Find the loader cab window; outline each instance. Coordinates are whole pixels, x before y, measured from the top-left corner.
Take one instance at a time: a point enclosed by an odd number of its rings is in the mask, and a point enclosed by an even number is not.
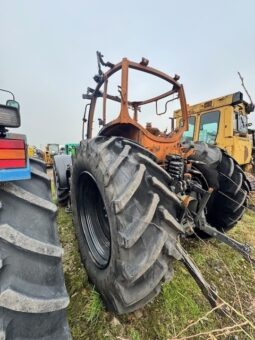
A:
[[[59,145],[57,144],[50,144],[49,147],[49,152],[53,155],[58,154],[59,150]]]
[[[189,123],[188,130],[184,132],[182,137],[182,141],[192,141],[194,137],[195,124],[196,118],[194,116],[190,116],[189,119]],[[180,123],[180,127],[182,126],[183,122],[181,119]]]
[[[218,111],[210,111],[212,112],[208,112],[201,115],[200,120],[199,137],[199,141],[201,141],[205,142],[209,144],[215,144],[216,139],[218,130],[219,120],[220,116],[220,112]]]
[[[246,115],[243,115],[238,112],[234,112],[234,131],[236,131],[243,134],[247,134],[248,132],[248,120]]]

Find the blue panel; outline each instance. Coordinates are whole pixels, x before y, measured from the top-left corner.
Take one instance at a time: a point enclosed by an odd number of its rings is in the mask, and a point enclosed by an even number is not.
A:
[[[31,179],[31,174],[30,170],[29,159],[27,162],[27,166],[26,168],[12,169],[8,169],[0,170],[0,182],[4,182],[11,181],[20,180]]]

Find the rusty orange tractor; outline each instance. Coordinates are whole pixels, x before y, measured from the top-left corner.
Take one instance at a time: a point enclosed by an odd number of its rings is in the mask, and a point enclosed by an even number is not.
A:
[[[98,73],[94,78],[96,85],[95,89],[89,88],[83,97],[87,102],[83,119],[83,136],[78,150],[72,161],[64,155],[56,156],[54,169],[60,194],[67,193],[71,182],[71,203],[81,256],[90,279],[100,293],[107,307],[118,313],[127,313],[143,306],[159,293],[162,282],[171,280],[173,276],[173,260],[181,260],[198,283],[202,291],[213,305],[217,304],[217,293],[204,279],[181,245],[180,238],[195,235],[207,238],[213,236],[228,244],[241,253],[247,260],[251,261],[248,247],[228,237],[224,232],[235,226],[245,211],[249,189],[249,185],[243,172],[234,159],[218,148],[204,143],[181,143],[182,134],[188,127],[188,116],[184,90],[177,75],[173,77],[148,66],[149,61],[143,58],[140,63],[132,62],[125,58],[118,64],[105,63],[102,55],[98,53]],[[170,129],[162,131],[163,125],[153,126],[163,117],[171,118],[168,105],[178,101],[181,107],[183,125],[176,130],[167,118]],[[155,89],[164,91],[143,100],[130,98],[140,90],[149,89],[152,84],[149,80],[139,85],[140,74],[145,74],[165,82],[166,87],[160,85]],[[117,74],[121,75],[115,82],[117,94],[111,92],[112,80]],[[98,119],[100,130],[92,136]],[[146,105],[150,105],[146,117],[142,111]],[[139,75],[132,85],[132,78],[134,72]],[[116,117],[111,116],[117,104]],[[106,72],[102,72],[102,67],[109,68]]]

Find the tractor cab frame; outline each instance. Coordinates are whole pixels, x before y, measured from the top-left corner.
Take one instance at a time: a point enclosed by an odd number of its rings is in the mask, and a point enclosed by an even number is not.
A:
[[[105,63],[102,58],[103,56],[97,51],[99,73],[94,78],[98,84],[95,89],[88,88],[87,93],[83,95],[83,99],[87,99],[91,101],[86,106],[83,122],[87,124],[87,132],[86,136],[88,139],[92,138],[93,125],[97,100],[99,97],[103,97],[103,104],[102,115],[100,119],[100,123],[102,127],[99,134],[103,136],[112,136],[110,135],[121,136],[131,139],[140,144],[155,154],[159,161],[163,162],[168,154],[181,154],[180,144],[180,140],[183,133],[188,127],[188,114],[187,107],[183,85],[178,82],[179,75],[172,77],[162,72],[148,66],[149,61],[143,57],[140,63],[130,61],[124,57],[121,62],[115,65],[109,62]],[[166,112],[168,103],[175,100],[179,100],[182,112],[182,126],[167,134],[156,129],[157,131],[147,124],[146,128],[139,123],[139,112],[141,107],[146,104],[155,103],[155,112],[158,116],[163,113],[158,113],[158,106],[159,100],[168,99],[165,103],[165,114]],[[169,90],[157,96],[141,101],[129,101],[128,89],[129,70],[132,69],[150,74],[163,80],[169,83]],[[119,86],[119,96],[114,96],[108,93],[108,79],[118,71],[121,71],[121,86]],[[107,123],[106,111],[107,99],[120,103],[120,111],[117,118]],[[101,65],[111,68],[104,73],[101,71]],[[130,114],[130,108],[133,112],[133,118]],[[86,116],[88,110],[88,120]]]

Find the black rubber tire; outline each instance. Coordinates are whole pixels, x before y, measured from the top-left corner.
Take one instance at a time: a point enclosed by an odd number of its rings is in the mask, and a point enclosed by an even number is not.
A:
[[[71,156],[69,155],[56,155],[55,157],[54,155],[53,166],[53,175],[56,194],[57,201],[58,205],[64,207],[68,205],[68,204],[70,193],[69,185],[67,177],[67,170],[68,166],[72,164]]]
[[[172,264],[174,257],[180,259],[175,247],[178,231],[172,227],[181,228],[177,220],[182,210],[179,198],[167,188],[171,178],[161,167],[156,164],[147,150],[133,142],[119,137],[97,137],[91,140],[82,142],[77,156],[73,161],[71,195],[75,226],[82,260],[90,280],[100,293],[108,309],[119,314],[131,312],[143,306],[159,293],[162,281],[173,279],[173,269]],[[82,193],[93,179],[96,185],[101,197],[108,217],[110,233],[108,237],[110,254],[104,267],[99,267],[89,248],[89,241],[85,235],[88,230],[86,225],[82,224],[83,209],[93,209],[93,205],[88,203],[83,207]]]
[[[31,174],[32,178],[28,180],[0,183],[0,199],[1,203],[0,216],[0,264],[1,269],[0,286],[0,337],[5,339],[57,339],[71,339],[66,317],[66,308],[69,302],[64,282],[64,278],[61,261],[62,252],[57,235],[56,222],[56,206],[50,202],[50,180],[44,172],[46,168],[40,160],[30,158]]]
[[[244,214],[247,203],[249,191],[249,184],[243,171],[236,161],[224,151],[215,146],[200,142],[195,143],[195,155],[191,156],[190,159],[194,159],[206,163],[205,165],[197,164],[194,166],[201,171],[208,184],[208,186],[213,188],[214,190],[208,203],[206,218],[209,224],[221,231],[226,232],[235,226]]]

